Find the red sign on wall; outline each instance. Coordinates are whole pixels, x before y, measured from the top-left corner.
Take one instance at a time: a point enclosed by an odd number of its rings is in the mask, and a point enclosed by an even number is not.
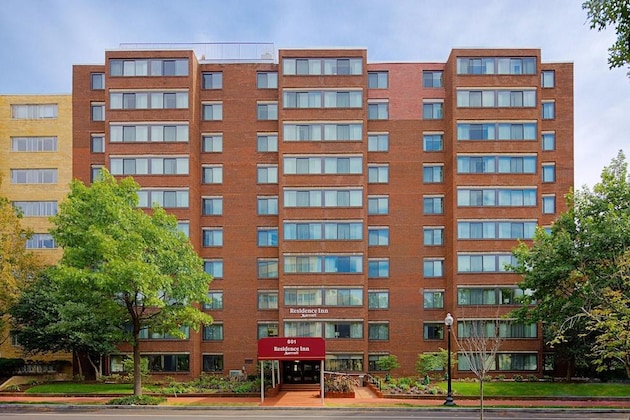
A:
[[[258,360],[325,360],[325,341],[323,338],[313,337],[272,337],[259,339],[258,344]]]

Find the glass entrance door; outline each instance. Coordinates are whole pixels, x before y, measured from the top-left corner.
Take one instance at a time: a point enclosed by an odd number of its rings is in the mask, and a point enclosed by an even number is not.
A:
[[[317,384],[320,380],[320,361],[283,361],[283,382],[287,384]]]

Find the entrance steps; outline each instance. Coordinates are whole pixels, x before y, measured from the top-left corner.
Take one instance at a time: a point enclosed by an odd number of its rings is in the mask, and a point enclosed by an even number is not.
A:
[[[289,384],[283,383],[280,388],[283,391],[319,391],[321,385],[317,384]]]

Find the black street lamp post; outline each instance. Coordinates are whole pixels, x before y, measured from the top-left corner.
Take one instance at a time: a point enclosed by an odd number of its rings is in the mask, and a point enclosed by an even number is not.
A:
[[[448,339],[447,340],[447,380],[448,386],[446,399],[444,403],[445,406],[454,406],[456,405],[453,399],[451,376],[451,328],[453,324],[454,319],[450,313],[447,313],[444,322],[447,328]]]

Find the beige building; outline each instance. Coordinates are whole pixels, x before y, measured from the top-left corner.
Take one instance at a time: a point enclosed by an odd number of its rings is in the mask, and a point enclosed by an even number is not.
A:
[[[34,235],[27,243],[27,248],[40,258],[44,264],[53,264],[62,256],[62,250],[56,246],[48,231],[50,227],[49,217],[55,215],[61,202],[69,191],[69,186],[72,176],[72,96],[68,95],[0,95],[0,172],[2,179],[0,186],[0,196],[6,197],[13,205],[20,208],[23,214],[22,225],[32,230]],[[6,339],[0,346],[0,357],[25,357],[20,348],[12,339]],[[49,355],[45,357],[27,357],[31,359],[69,359],[68,355]]]

